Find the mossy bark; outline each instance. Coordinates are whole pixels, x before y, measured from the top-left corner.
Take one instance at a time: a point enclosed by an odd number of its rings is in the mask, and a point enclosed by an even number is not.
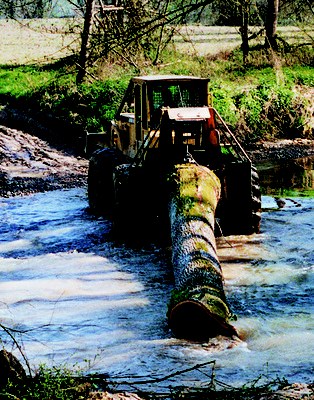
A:
[[[221,334],[229,336],[236,334],[235,329],[228,322],[231,315],[224,293],[222,270],[217,255],[214,231],[215,221],[215,211],[220,195],[220,182],[217,176],[208,168],[188,163],[175,166],[175,170],[170,179],[173,188],[170,203],[170,214],[172,249],[172,261],[174,270],[175,286],[169,306],[169,321],[171,329],[177,337],[185,338],[200,341],[205,341],[209,338]]]

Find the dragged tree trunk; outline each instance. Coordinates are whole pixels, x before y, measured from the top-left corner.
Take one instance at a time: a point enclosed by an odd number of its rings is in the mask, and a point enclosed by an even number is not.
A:
[[[199,341],[206,341],[211,337],[219,335],[231,336],[237,334],[235,328],[228,323],[231,314],[224,294],[222,270],[217,256],[214,232],[215,219],[214,214],[220,195],[220,182],[216,175],[209,169],[195,164],[179,164],[170,180],[173,186],[172,197],[170,203],[170,214],[172,249],[172,261],[174,270],[175,286],[170,303],[168,313],[170,326],[176,337]]]

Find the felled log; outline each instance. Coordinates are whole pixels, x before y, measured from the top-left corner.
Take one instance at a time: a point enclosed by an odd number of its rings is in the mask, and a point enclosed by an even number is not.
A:
[[[168,314],[170,327],[176,337],[199,341],[206,341],[211,337],[219,335],[231,336],[237,334],[235,328],[229,324],[231,314],[224,292],[222,271],[217,255],[214,231],[215,219],[215,211],[220,195],[220,182],[217,176],[208,168],[191,163],[177,165],[170,179],[172,187],[170,205],[170,214],[172,249],[172,261],[174,273],[175,285],[169,306]]]

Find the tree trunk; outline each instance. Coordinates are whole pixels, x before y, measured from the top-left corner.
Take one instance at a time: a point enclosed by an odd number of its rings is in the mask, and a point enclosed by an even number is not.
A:
[[[241,35],[242,43],[241,48],[242,46],[243,60],[243,64],[246,65],[249,52],[249,41],[248,37],[249,23],[249,8],[250,6],[248,2],[244,2],[244,4],[242,4],[242,18]]]
[[[81,48],[78,66],[78,71],[76,79],[77,84],[81,84],[85,78],[86,72],[86,67],[88,55],[88,48],[90,32],[92,25],[93,14],[94,4],[94,0],[86,0],[86,7],[84,19],[84,25],[82,35],[82,39]]]
[[[205,167],[187,163],[176,166],[175,172],[171,176],[171,182],[174,187],[170,204],[170,213],[172,248],[172,261],[174,272],[175,286],[170,303],[168,314],[170,327],[176,337],[203,342],[218,335],[232,336],[237,334],[235,328],[229,324],[228,320],[231,315],[224,293],[222,271],[217,257],[214,230],[215,221],[214,214],[220,195],[220,182],[218,178],[212,171]]]
[[[13,0],[11,0],[10,2],[9,0],[8,9],[8,17],[12,19],[15,18],[15,6],[14,8]]]
[[[266,38],[265,39],[265,45],[267,48],[271,48],[276,51],[278,50],[278,47],[276,39],[277,24],[278,20],[279,4],[279,0],[268,0],[267,5],[267,11],[265,23]]]
[[[36,5],[36,7],[34,11],[34,18],[43,18],[44,16],[44,7],[45,9],[44,5],[43,0],[37,0]]]

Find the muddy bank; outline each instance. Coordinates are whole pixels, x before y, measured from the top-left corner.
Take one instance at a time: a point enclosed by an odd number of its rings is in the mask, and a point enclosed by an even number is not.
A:
[[[53,147],[46,142],[38,138],[20,130],[10,128],[0,125],[0,196],[5,197],[64,188],[80,186],[86,184],[88,161],[81,157],[70,154],[65,151],[59,150]]]
[[[293,139],[295,140],[286,139],[278,140],[274,142],[265,141],[257,143],[252,145],[246,150],[249,156],[253,162],[268,160],[284,160],[301,158],[310,156],[314,154],[314,140],[306,139],[300,139]]]

